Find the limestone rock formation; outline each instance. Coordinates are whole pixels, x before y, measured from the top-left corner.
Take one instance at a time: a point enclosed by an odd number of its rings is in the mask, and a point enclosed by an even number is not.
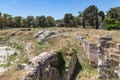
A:
[[[40,43],[48,40],[52,38],[53,38],[56,33],[53,31],[49,31],[41,30],[36,34],[34,35],[35,39],[36,37],[39,43]]]
[[[16,52],[20,53],[17,51],[13,48],[12,48],[5,46],[0,46],[0,65],[8,64],[7,63],[7,62],[10,56],[15,54]],[[4,67],[5,66],[0,66],[0,73],[6,71],[8,69]],[[11,63],[12,63],[12,62],[11,61]]]

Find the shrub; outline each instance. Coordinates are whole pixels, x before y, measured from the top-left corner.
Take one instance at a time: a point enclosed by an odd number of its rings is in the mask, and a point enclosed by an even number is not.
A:
[[[63,54],[63,53],[61,49],[59,49],[56,51],[58,55],[58,63],[57,68],[59,72],[59,73],[62,77],[62,71],[65,70],[65,61],[62,54]]]
[[[120,30],[120,22],[117,20],[109,18],[106,18],[105,21],[105,29],[110,30]]]

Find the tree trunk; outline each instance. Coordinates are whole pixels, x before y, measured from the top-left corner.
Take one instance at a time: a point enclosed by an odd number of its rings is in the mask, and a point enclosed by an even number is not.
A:
[[[83,17],[83,28],[85,28],[85,19]]]
[[[96,14],[96,29],[99,29],[98,18],[98,14]]]

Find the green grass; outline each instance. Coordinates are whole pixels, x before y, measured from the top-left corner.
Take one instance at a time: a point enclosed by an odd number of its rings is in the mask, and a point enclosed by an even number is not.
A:
[[[77,79],[78,79],[82,80],[79,78],[84,77],[89,78],[98,73],[97,72],[96,70],[98,69],[92,67],[87,57],[82,48],[80,48],[79,51],[78,55],[77,53],[78,60],[82,68],[81,67],[81,71],[77,74]]]
[[[25,35],[24,37],[23,35],[23,40],[27,41],[31,40],[34,41],[33,35]]]
[[[44,51],[50,48],[51,46],[52,45],[48,42],[39,43],[37,40],[35,43],[35,53],[36,55],[39,54]]]
[[[60,49],[59,49],[55,52],[57,52],[58,58],[58,63],[57,68],[59,72],[60,76],[62,76],[62,71],[65,70],[65,61],[62,54],[63,54],[62,50]]]
[[[2,42],[3,43],[8,41],[10,39],[8,38],[0,38],[0,42]]]
[[[15,60],[17,55],[16,51],[15,53],[10,55],[9,57],[8,55],[7,62],[5,64],[1,64],[0,66],[3,67],[8,67],[12,64],[10,63]]]
[[[21,52],[23,52],[24,48],[25,47],[21,44],[14,42],[11,44],[11,47],[16,49]]]
[[[17,65],[23,63],[27,63],[28,62],[28,58],[24,57],[25,53],[24,50],[24,46],[21,44],[13,42],[13,44],[12,42],[10,46],[13,48],[14,48],[19,52],[21,53],[14,52],[16,53],[10,55],[9,57],[8,55],[7,62],[5,64],[1,64],[0,66],[4,67],[7,68],[5,67],[15,66],[13,67],[14,69],[12,70],[16,70],[17,69]],[[20,59],[18,61],[13,64],[11,64],[11,62],[15,62],[13,61],[17,59]],[[9,48],[5,49],[8,50],[9,50]]]

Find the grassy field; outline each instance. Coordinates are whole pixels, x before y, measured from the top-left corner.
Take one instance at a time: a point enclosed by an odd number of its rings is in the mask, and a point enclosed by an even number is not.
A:
[[[88,35],[87,40],[89,40],[93,42],[98,40],[96,39],[100,36],[104,35],[108,35],[112,36],[113,40],[115,43],[119,43],[120,41],[120,31],[114,31],[116,30],[111,31],[101,30],[90,29],[72,28],[58,28],[52,27],[54,28],[31,28],[31,30],[25,29],[16,29],[4,30],[0,31],[0,42],[1,40],[4,44],[1,45],[7,45],[11,47],[15,48],[20,51],[21,55],[16,58],[18,58],[20,59],[19,63],[27,63],[27,60],[39,54],[44,51],[49,51],[59,49],[61,49],[65,51],[70,51],[71,48],[76,48],[78,52],[77,54],[78,60],[77,69],[76,67],[75,75],[73,75],[73,80],[97,80],[96,78],[97,74],[97,70],[96,68],[92,68],[87,57],[86,56],[81,46],[77,41],[73,39],[73,35],[76,34],[78,34],[84,36]],[[67,34],[67,38],[63,38],[59,37],[52,39],[41,44],[39,44],[33,36],[35,34],[40,30],[46,30],[55,31],[59,33],[60,32],[65,34],[66,36]],[[1,76],[0,75],[0,80],[17,80],[17,79],[23,71],[22,70],[14,69],[15,70],[10,70],[6,72]],[[29,44],[31,44],[31,46],[26,49],[26,45]],[[12,41],[12,45],[8,43],[11,41]],[[14,35],[11,34],[15,33],[14,34]],[[26,57],[23,57],[24,56]]]

